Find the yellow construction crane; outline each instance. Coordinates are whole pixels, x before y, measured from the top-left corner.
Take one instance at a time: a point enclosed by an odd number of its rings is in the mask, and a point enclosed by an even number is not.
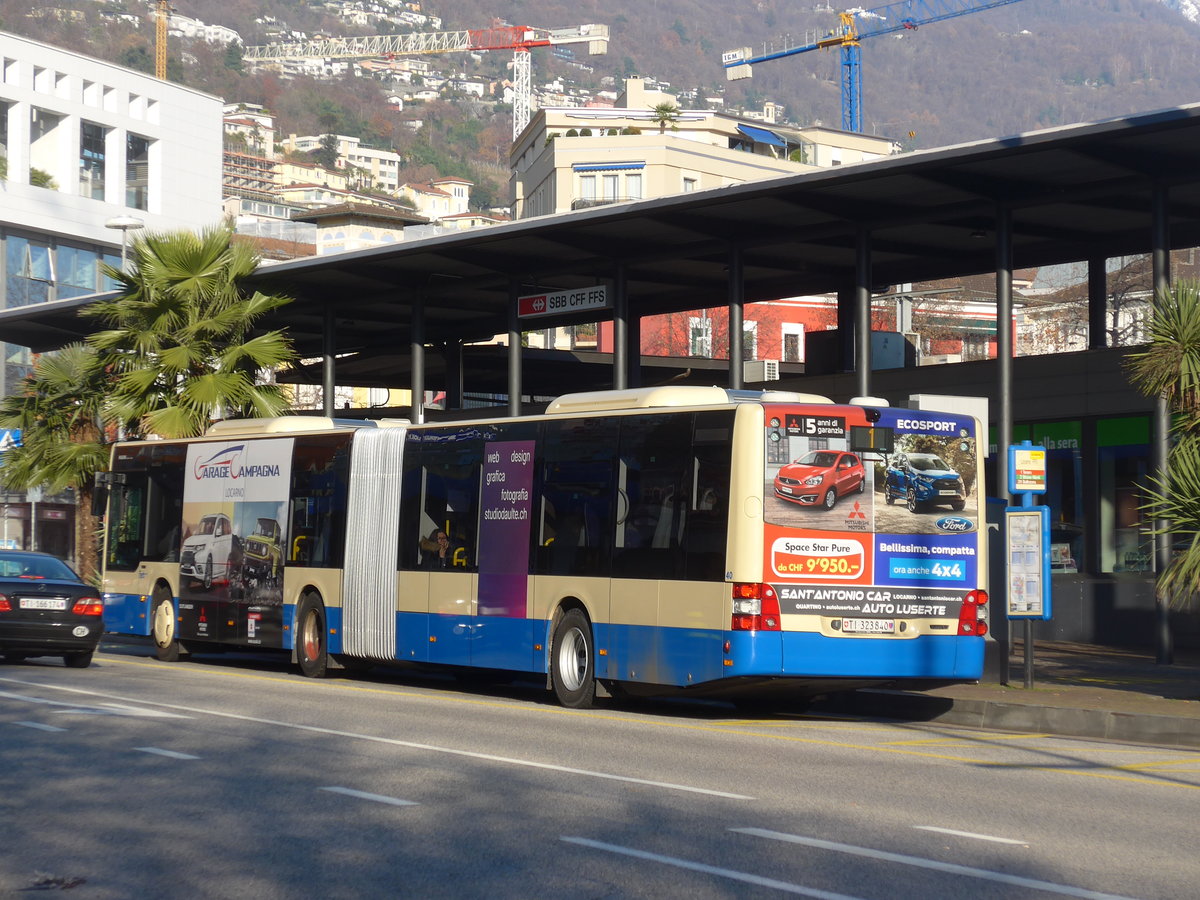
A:
[[[168,23],[171,10],[168,0],[154,0],[155,6],[154,14],[155,18],[155,76],[161,80],[166,80],[167,74],[167,51]]]

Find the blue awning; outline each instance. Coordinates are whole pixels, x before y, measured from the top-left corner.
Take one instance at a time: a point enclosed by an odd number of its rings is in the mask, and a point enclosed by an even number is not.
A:
[[[740,132],[758,143],[762,143],[784,148],[786,148],[786,142],[775,133],[765,129],[743,124],[737,126]]]
[[[576,164],[572,166],[574,172],[582,172],[620,170],[639,170],[645,168],[645,162],[616,162],[618,163],[598,164]]]

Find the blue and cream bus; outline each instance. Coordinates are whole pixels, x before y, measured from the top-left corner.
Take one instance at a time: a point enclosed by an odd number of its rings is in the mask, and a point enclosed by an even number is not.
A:
[[[103,587],[107,630],[151,637],[161,660],[220,645],[288,650],[304,675],[321,677],[333,668],[400,663],[537,674],[566,706],[583,707],[610,692],[749,691],[782,684],[815,694],[868,681],[976,681],[982,673],[986,571],[979,423],[969,416],[864,405],[838,405],[815,395],[681,386],[565,395],[540,415],[414,425],[398,420],[348,422],[304,416],[219,422],[197,439],[115,444],[110,471],[102,476],[108,495]],[[931,489],[950,499],[949,507],[894,502],[884,489],[890,461],[898,454],[936,454],[947,466]]]

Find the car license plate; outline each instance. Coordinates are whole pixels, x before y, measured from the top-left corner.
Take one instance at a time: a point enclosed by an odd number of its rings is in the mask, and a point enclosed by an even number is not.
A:
[[[19,605],[21,609],[41,610],[56,610],[61,611],[66,609],[67,600],[63,598],[45,598],[36,597],[32,598],[20,598]]]
[[[895,621],[890,619],[842,618],[841,623],[841,631],[845,633],[876,634],[889,634],[895,632]]]
[[[938,495],[945,496],[958,496],[959,492],[956,490],[941,490]]]
[[[780,490],[784,493],[789,494],[789,495],[793,493],[792,487],[781,486]]]

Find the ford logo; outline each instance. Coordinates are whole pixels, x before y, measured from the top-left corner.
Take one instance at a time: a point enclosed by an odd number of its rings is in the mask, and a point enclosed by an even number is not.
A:
[[[968,531],[973,527],[973,523],[969,519],[959,516],[947,516],[936,520],[935,525],[938,529],[948,532],[964,532]]]

